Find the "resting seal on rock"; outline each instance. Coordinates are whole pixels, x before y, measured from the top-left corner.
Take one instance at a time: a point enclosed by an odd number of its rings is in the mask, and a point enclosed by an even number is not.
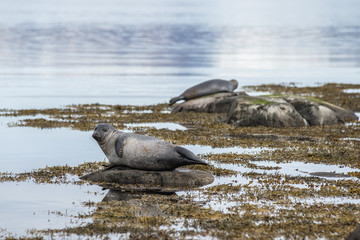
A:
[[[178,101],[181,100],[187,100],[196,98],[216,93],[223,92],[232,92],[238,87],[238,83],[237,80],[229,80],[231,81],[216,79],[212,79],[214,80],[209,80],[201,83],[190,88],[185,91],[177,97],[172,98],[170,101],[170,105],[172,105]]]
[[[106,123],[99,123],[95,128],[92,136],[96,140],[110,162],[109,168],[116,167],[125,167],[142,170],[162,171],[173,170],[178,167],[186,165],[200,164],[209,165],[199,158],[192,152],[184,148],[158,139],[153,137],[118,131],[112,126]]]

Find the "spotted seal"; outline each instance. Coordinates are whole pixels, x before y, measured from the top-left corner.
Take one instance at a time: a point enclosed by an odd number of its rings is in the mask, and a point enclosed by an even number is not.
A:
[[[175,103],[180,100],[184,100],[187,101],[187,100],[196,98],[216,93],[223,92],[232,92],[238,87],[238,83],[237,80],[230,80],[230,81],[218,79],[212,79],[214,80],[209,80],[196,85],[188,89],[181,94],[177,97],[172,98],[170,101],[170,105],[176,104]]]
[[[209,165],[204,161],[202,160],[190,151],[182,147],[148,136],[123,132],[116,130],[112,125],[105,123],[99,123],[95,128],[92,137],[96,140],[110,162],[109,168],[116,167],[125,167],[133,169],[160,171],[173,170],[178,167],[186,165],[200,164]]]

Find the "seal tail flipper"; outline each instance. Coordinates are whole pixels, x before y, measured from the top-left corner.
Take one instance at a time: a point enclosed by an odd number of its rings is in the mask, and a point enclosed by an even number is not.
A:
[[[170,106],[174,104],[178,101],[183,99],[183,97],[182,96],[178,96],[178,97],[171,98],[170,101],[170,105],[169,103]]]
[[[184,165],[200,164],[204,165],[208,165],[207,163],[195,155],[195,154],[188,150],[182,147],[177,146],[176,145],[175,150],[180,156],[184,158],[185,162],[186,161]]]

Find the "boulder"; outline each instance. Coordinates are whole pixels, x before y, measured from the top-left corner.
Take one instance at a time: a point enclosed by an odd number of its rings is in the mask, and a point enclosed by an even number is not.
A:
[[[185,169],[176,169],[172,171],[149,171],[129,169],[124,170],[116,169],[112,169],[108,170],[100,170],[80,177],[80,179],[114,190],[135,190],[139,191],[170,192],[199,187],[212,183],[214,179],[213,175],[205,171]]]
[[[293,99],[287,99],[291,105],[295,106],[294,107],[304,119],[306,119],[311,126],[318,125],[327,125],[340,124],[345,122],[343,118],[325,105],[321,105],[315,102],[302,98],[295,98]]]
[[[296,127],[322,125],[342,124],[347,120],[357,120],[358,118],[354,112],[346,110],[334,105],[314,98],[308,97],[289,95],[252,96],[250,96],[243,92],[237,92],[235,93],[221,93],[190,100],[177,105],[173,108],[172,112],[183,112],[187,111],[217,113],[228,113],[225,122],[238,127],[251,126],[286,127]]]
[[[202,112],[215,113],[213,112],[220,113],[226,113],[228,112],[232,102],[240,96],[247,96],[247,94],[243,92],[238,92],[236,93],[219,93],[206,96],[189,100],[179,104],[175,105],[173,109],[172,108],[172,113],[179,112]]]
[[[319,110],[324,111],[324,115],[330,114],[333,119],[333,123],[329,124],[337,124],[334,122],[339,121],[338,123],[343,123],[344,120],[358,120],[358,118],[354,112],[349,110],[347,110],[332,104],[315,98],[309,97],[305,97],[290,95],[285,95],[281,97],[291,104],[299,111],[307,112],[306,108],[308,110],[312,108],[313,109],[309,111],[319,111],[315,108],[322,108]],[[329,113],[325,113],[326,110]],[[328,111],[327,109],[331,110],[332,111]],[[324,123],[324,124],[328,124],[328,123]],[[323,110],[326,109],[325,111]]]
[[[237,127],[252,126],[263,126],[279,128],[280,127],[297,127],[308,126],[307,121],[295,110],[293,106],[287,103],[273,103],[269,104],[237,104],[231,113],[230,111],[226,122]]]

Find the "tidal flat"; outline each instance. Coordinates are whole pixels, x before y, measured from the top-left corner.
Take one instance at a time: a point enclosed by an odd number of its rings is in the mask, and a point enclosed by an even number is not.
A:
[[[11,239],[116,239],[120,238],[141,239],[313,239],[344,239],[359,225],[360,205],[360,121],[355,121],[340,125],[336,125],[296,128],[280,128],[252,127],[236,128],[222,122],[227,116],[223,114],[195,113],[170,113],[170,107],[166,103],[146,106],[97,104],[69,105],[63,108],[18,110],[4,109],[0,112],[1,121],[7,123],[0,126],[11,133],[29,130],[28,137],[23,137],[24,142],[10,151],[4,158],[15,160],[26,153],[31,162],[31,150],[37,147],[42,149],[35,158],[41,158],[41,152],[46,156],[37,164],[15,169],[8,168],[0,173],[0,183],[7,195],[0,200],[5,209],[1,212],[5,217],[0,222],[0,238]],[[106,160],[100,149],[91,138],[91,130],[100,122],[108,122],[120,130],[149,135],[186,147],[211,165],[187,167],[211,172],[216,180],[210,185],[191,190],[165,193],[110,190],[81,181],[79,176],[101,169]],[[360,93],[352,89],[360,89],[360,85],[328,84],[310,89],[293,86],[273,85],[253,86],[248,89],[270,92],[276,94],[288,92],[313,96],[359,113]],[[55,146],[50,144],[58,139]],[[47,137],[36,138],[41,134]],[[32,143],[31,138],[39,140]]]

